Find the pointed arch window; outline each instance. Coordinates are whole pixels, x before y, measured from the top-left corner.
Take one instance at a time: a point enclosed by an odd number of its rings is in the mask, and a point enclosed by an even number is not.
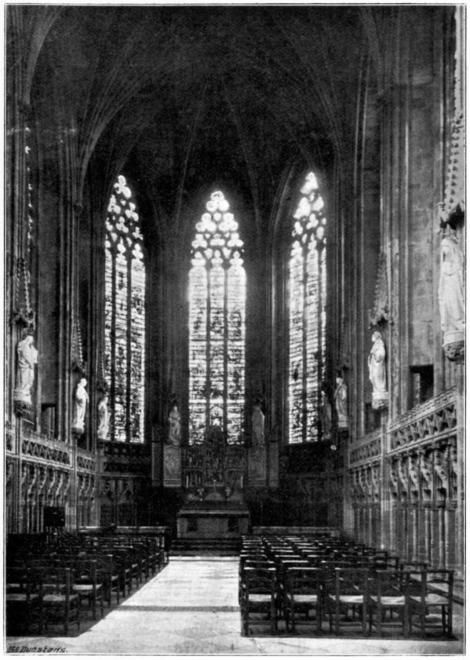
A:
[[[324,202],[319,190],[317,179],[313,172],[308,172],[300,191],[300,197],[293,218],[292,239],[289,264],[289,376],[288,380],[289,402],[289,443],[298,443],[319,440],[318,421],[322,381],[325,377],[326,347],[326,287],[327,283],[326,260],[326,230],[327,220],[324,214]]]
[[[238,224],[223,193],[217,191],[212,193],[200,220],[197,224],[191,252],[191,266],[189,279],[189,444],[202,444],[210,426],[220,426],[229,445],[242,442],[245,380],[245,302],[246,276],[243,264],[243,245],[238,232]]]
[[[105,340],[104,363],[105,375],[109,388],[110,428],[110,440],[130,442],[144,442],[144,359],[145,337],[145,269],[143,253],[143,238],[140,226],[140,221],[133,196],[124,176],[120,175],[114,185],[107,211],[105,245]]]

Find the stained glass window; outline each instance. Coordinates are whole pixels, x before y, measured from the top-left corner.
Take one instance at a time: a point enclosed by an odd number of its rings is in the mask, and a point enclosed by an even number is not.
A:
[[[142,247],[143,238],[138,215],[131,191],[124,176],[119,176],[114,186],[108,208],[106,223],[105,256],[105,374],[109,384],[110,424],[110,440],[133,442],[143,442],[145,321],[145,271]]]
[[[192,265],[189,276],[189,444],[202,444],[209,426],[220,426],[229,444],[236,444],[242,441],[242,428],[244,405],[245,373],[245,294],[246,278],[243,262],[243,245],[238,232],[238,225],[222,192],[213,192],[196,227],[196,234],[192,244]]]
[[[319,439],[318,422],[321,392],[320,386],[325,377],[326,337],[326,218],[323,211],[324,205],[314,173],[309,172],[300,191],[300,198],[293,219],[292,238],[289,267],[289,443],[315,441]]]

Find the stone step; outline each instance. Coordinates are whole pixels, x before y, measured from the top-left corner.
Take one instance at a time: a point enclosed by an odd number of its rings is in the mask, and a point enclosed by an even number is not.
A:
[[[238,555],[240,551],[241,543],[240,539],[208,538],[197,538],[191,539],[181,538],[172,540],[169,554],[173,556],[178,555],[195,556],[200,555],[215,556],[220,555],[224,556],[231,555]]]

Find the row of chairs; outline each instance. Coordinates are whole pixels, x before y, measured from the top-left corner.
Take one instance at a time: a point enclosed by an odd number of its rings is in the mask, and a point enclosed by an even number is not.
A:
[[[40,634],[53,625],[60,624],[67,635],[74,624],[80,631],[80,622],[89,617],[95,620],[104,614],[104,607],[113,607],[113,598],[117,604],[145,581],[157,573],[169,560],[160,537],[124,536],[94,537],[65,534],[58,538],[45,540],[32,538],[31,543],[8,549],[6,576],[6,610],[7,634],[38,632]]]
[[[357,632],[364,635],[375,633],[379,635],[391,631],[407,637],[417,631],[423,638],[431,629],[447,636],[452,636],[453,571],[441,569],[430,570],[424,565],[398,565],[395,557],[390,558],[385,551],[379,551],[377,555],[364,548],[357,549],[354,563],[350,545],[347,549],[336,541],[331,544],[303,538],[251,538],[243,538],[240,566],[239,598],[242,621],[242,634],[247,635],[253,626],[268,624],[271,634],[277,634],[281,628],[287,632],[298,632],[298,626],[312,628],[319,634],[325,630],[338,635],[345,630]],[[349,550],[351,561],[333,558],[345,554],[344,550]],[[328,547],[330,552],[321,552]],[[361,557],[368,560],[361,563]]]

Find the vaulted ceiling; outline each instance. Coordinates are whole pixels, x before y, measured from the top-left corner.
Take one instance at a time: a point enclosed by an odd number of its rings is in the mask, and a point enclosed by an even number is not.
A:
[[[91,6],[22,8],[22,26],[29,26],[30,50],[38,59],[23,66],[31,69],[31,100],[50,112],[51,97],[61,107],[53,113],[66,109],[75,119],[79,136],[79,151],[84,175],[91,161],[99,164],[100,170],[114,176],[119,169],[128,168],[158,200],[162,210],[171,217],[182,196],[189,195],[208,182],[230,182],[262,209],[275,193],[285,167],[297,156],[321,165],[331,163],[332,154],[351,151],[355,121],[357,91],[370,38],[364,29],[368,13],[359,7],[335,6],[213,6]]]

